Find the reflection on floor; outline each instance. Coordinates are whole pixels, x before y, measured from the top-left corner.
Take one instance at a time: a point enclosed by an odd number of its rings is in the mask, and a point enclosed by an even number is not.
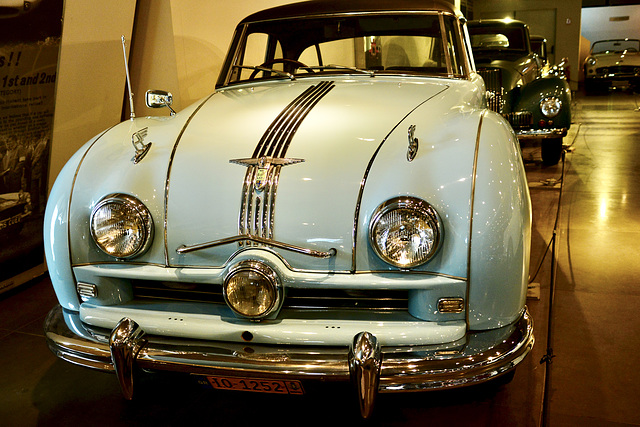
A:
[[[539,146],[526,146],[523,151],[534,209],[531,275],[541,266],[533,281],[540,284],[540,298],[527,300],[535,322],[537,342],[533,352],[518,369],[512,382],[505,386],[484,386],[452,391],[380,396],[374,418],[368,425],[395,426],[441,425],[488,426],[541,426],[546,378],[548,381],[547,426],[603,426],[640,425],[640,354],[640,316],[636,315],[640,304],[640,215],[640,115],[635,95],[620,93],[605,96],[577,97],[574,109],[574,125],[564,144],[569,145],[561,183],[563,166],[542,167],[539,162]],[[317,425],[361,423],[348,391],[334,388],[313,388],[307,396],[294,397],[218,392],[203,388],[185,377],[145,377],[138,400],[130,403],[122,399],[115,376],[77,367],[56,359],[45,344],[42,331],[43,318],[56,301],[47,277],[0,297],[0,424],[9,426],[56,425],[224,425],[239,424]],[[556,245],[558,263],[554,310],[551,375],[547,377],[541,360],[547,353],[550,271],[550,252],[543,256],[552,236],[562,183],[563,187]]]

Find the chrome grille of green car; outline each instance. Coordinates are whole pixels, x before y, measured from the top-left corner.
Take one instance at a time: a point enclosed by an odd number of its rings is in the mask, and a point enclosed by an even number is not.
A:
[[[524,129],[530,129],[533,123],[533,116],[531,112],[514,112],[503,115],[509,122],[515,130]]]
[[[408,311],[408,290],[393,291],[385,290],[353,290],[331,289],[287,288],[283,308],[302,310],[315,310],[330,309],[355,310]],[[132,283],[134,298],[138,300],[155,300],[191,302],[201,302],[217,304],[225,304],[221,286],[217,285],[180,282],[163,282],[139,280],[134,280]]]
[[[500,113],[502,113],[504,102],[504,90],[502,86],[501,71],[498,69],[488,68],[478,69],[478,72],[484,81],[487,92],[487,103],[489,108],[493,111]]]

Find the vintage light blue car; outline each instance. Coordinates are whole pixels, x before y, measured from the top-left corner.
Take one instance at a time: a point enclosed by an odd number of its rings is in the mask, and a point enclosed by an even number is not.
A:
[[[138,371],[177,371],[203,376],[214,388],[300,394],[308,381],[349,382],[356,388],[363,417],[371,416],[377,393],[458,387],[510,375],[534,345],[532,322],[525,306],[530,248],[531,206],[516,134],[504,118],[487,108],[485,85],[474,67],[463,17],[446,1],[319,1],[291,4],[255,13],[239,23],[213,94],[172,116],[130,119],[95,137],[73,156],[58,177],[48,203],[44,232],[48,266],[60,305],[52,310],[44,327],[51,350],[69,362],[116,373],[125,396],[132,399]],[[171,94],[154,91],[146,94],[149,106],[168,106]]]

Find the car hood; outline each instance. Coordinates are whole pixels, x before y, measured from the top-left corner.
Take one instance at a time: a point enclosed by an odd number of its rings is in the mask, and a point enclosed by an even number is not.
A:
[[[92,243],[89,221],[93,207],[108,194],[125,193],[136,197],[149,208],[154,224],[153,245],[134,262],[177,267],[225,268],[239,251],[253,246],[273,251],[292,269],[322,271],[385,270],[391,268],[370,252],[367,225],[376,206],[393,197],[412,194],[429,202],[441,213],[447,233],[446,246],[422,269],[457,276],[466,274],[471,180],[479,118],[477,108],[483,95],[478,81],[382,76],[347,76],[327,82],[316,76],[292,81],[258,82],[222,90],[171,117],[141,117],[121,123],[89,142],[80,155],[69,210],[71,255],[73,265],[114,262]],[[416,124],[416,137],[423,141],[415,161],[407,162],[409,143],[406,130]],[[148,153],[137,164],[133,161],[135,144],[151,144]],[[320,258],[295,251],[301,249],[331,254],[330,258]]]
[[[597,60],[596,67],[607,67],[619,65],[636,66],[640,65],[640,52],[628,52],[624,53],[606,53],[591,55]]]
[[[238,250],[238,242],[209,246],[240,235],[248,235],[319,252],[336,251],[337,255],[330,261],[333,269],[351,269],[354,220],[364,174],[377,149],[399,122],[419,105],[447,89],[442,83],[418,84],[361,80],[326,82],[315,78],[291,82],[259,85],[220,91],[208,100],[191,119],[176,145],[169,177],[167,216],[167,243],[170,265],[221,265]],[[327,267],[327,262],[296,254],[291,250],[274,247],[295,267]],[[181,254],[174,249],[181,247],[195,249]],[[205,248],[195,250],[197,246],[204,243]]]

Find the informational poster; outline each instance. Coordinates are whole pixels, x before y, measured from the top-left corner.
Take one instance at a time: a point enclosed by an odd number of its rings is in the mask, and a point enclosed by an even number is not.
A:
[[[47,181],[55,101],[56,77],[62,28],[63,0],[0,0],[0,292],[17,285],[17,276],[44,264],[42,227],[47,193]]]

